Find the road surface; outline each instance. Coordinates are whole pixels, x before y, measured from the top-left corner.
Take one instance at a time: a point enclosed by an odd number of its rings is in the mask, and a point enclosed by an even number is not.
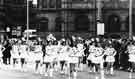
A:
[[[25,72],[21,72],[20,70],[6,69],[0,69],[0,79],[75,79],[75,78],[67,76],[69,75],[64,75],[60,73],[55,71],[53,75],[53,77],[51,77],[43,75],[37,74],[31,71]],[[129,72],[115,70],[115,71],[114,75],[111,75],[105,74],[104,78],[105,76],[105,79],[130,79],[129,76]],[[101,79],[101,74],[99,73],[96,74],[85,71],[81,71],[83,72],[77,72],[77,76],[76,79],[97,79]],[[135,79],[135,73],[133,73],[132,76],[133,78],[131,79]]]

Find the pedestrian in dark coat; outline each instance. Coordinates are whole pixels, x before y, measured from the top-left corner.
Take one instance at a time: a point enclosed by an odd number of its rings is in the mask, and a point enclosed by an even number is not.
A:
[[[12,47],[8,40],[6,42],[5,40],[4,48],[5,46],[5,50],[3,52],[3,63],[6,64],[10,64],[11,53],[10,52],[12,48]]]

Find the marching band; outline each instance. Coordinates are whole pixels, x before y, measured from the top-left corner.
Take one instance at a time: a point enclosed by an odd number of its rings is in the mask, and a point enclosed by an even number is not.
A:
[[[94,72],[92,73],[98,72],[103,69],[106,69],[106,73],[112,74],[113,75],[114,70],[114,66],[115,62],[119,62],[120,61],[116,61],[117,50],[113,47],[112,41],[107,44],[104,47],[102,44],[100,40],[101,39],[96,38],[96,39],[93,38],[85,40],[84,39],[80,37],[76,37],[72,36],[72,42],[75,42],[76,40],[76,43],[72,44],[67,41],[67,39],[63,38],[61,40],[57,40],[53,34],[49,34],[46,39],[46,45],[43,45],[43,43],[38,43],[38,41],[30,42],[29,43],[31,44],[26,44],[26,42],[21,40],[14,40],[14,43],[11,44],[12,48],[10,51],[11,55],[11,61],[10,61],[13,66],[13,68],[16,68],[16,64],[20,64],[21,68],[19,69],[22,71],[24,71],[26,66],[31,62],[34,63],[34,69],[35,73],[38,73],[43,74],[46,76],[51,76],[53,75],[53,71],[60,71],[61,75],[62,74],[70,73],[68,74],[72,76],[75,76],[78,70],[83,71],[83,61],[84,61],[88,62],[86,63],[90,69],[89,72]],[[135,58],[135,43],[130,41],[130,43],[127,47],[127,51],[124,53],[127,53],[129,57],[128,61],[131,63],[131,67],[130,67],[132,71],[134,70]],[[4,60],[2,60],[4,53],[4,52],[7,48],[1,42],[0,47],[0,64],[1,62],[1,65]],[[88,53],[86,54],[85,50],[88,50]],[[105,63],[107,64],[105,67]],[[7,60],[6,63],[8,62]]]

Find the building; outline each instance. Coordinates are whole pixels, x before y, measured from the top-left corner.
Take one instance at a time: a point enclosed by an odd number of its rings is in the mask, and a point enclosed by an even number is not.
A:
[[[91,34],[91,35],[96,34],[97,28],[97,22],[98,10],[100,10],[101,10],[99,14],[102,22],[105,23],[105,33],[128,33],[129,31],[129,0],[38,0],[37,10],[38,10],[37,16],[44,19],[45,20],[43,24],[43,28],[45,26],[48,31],[63,31],[67,33],[71,32],[78,33],[83,32]],[[135,6],[133,5],[133,26],[135,25]],[[133,32],[135,32],[135,27],[133,27]],[[39,25],[40,29],[42,27],[42,23],[40,27]],[[133,0],[133,3],[135,3],[135,1]],[[97,8],[99,7],[101,8],[99,9]],[[100,6],[99,5],[100,2]]]
[[[47,21],[44,21],[43,26],[43,27],[46,26],[47,31],[56,32],[65,32],[67,34],[71,32],[76,33],[80,33],[78,32],[85,33],[83,32],[88,33],[96,34],[96,7],[95,9],[96,5],[94,1],[96,0],[38,0],[38,3],[37,8],[38,12],[37,16],[41,18],[43,18]],[[41,28],[42,28],[42,25],[38,26]],[[39,20],[42,21],[42,20],[43,19]]]
[[[39,31],[41,36],[43,34],[46,32],[60,32],[64,33],[64,35],[78,34],[82,34],[87,33],[90,35],[96,35],[97,29],[97,18],[100,18],[100,21],[104,23],[105,23],[105,33],[127,33],[129,30],[129,19],[128,21],[129,15],[129,0],[37,0],[37,4],[35,6],[32,2],[36,0],[30,0],[29,3],[29,20],[30,28],[33,29],[37,29],[38,33]],[[2,5],[7,5],[4,7],[5,13],[5,26],[7,26],[7,24],[11,26],[22,26],[23,29],[26,29],[26,6],[27,1],[25,0],[1,0]],[[133,4],[133,26],[135,25],[135,7]],[[133,31],[134,33],[135,31],[135,27],[133,27]],[[133,0],[133,3],[135,3],[135,1]],[[12,15],[10,14],[11,12],[12,14]],[[100,15],[99,16],[99,17],[96,16]]]
[[[5,16],[3,4],[3,0],[0,0],[0,31],[1,31],[5,30],[2,28],[4,24],[4,18]]]
[[[26,11],[26,0],[0,0],[1,4],[0,5],[3,10],[3,11],[0,12],[3,13],[3,16],[0,16],[3,18],[0,18],[0,22],[2,23],[0,26],[1,27],[0,30],[4,30],[5,31],[2,31],[6,33],[8,37],[21,37],[22,33],[21,35],[22,31],[26,28],[26,17],[27,19],[26,13],[27,9]]]

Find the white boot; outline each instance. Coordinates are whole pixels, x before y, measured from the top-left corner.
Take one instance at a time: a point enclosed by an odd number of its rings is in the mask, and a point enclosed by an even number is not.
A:
[[[101,79],[105,79],[104,70],[102,68],[100,72],[101,74]]]
[[[93,68],[93,71],[95,74],[96,70],[95,65]]]
[[[48,76],[48,72],[44,72],[46,73],[43,75]]]
[[[130,79],[134,78],[132,76],[133,70],[131,70],[129,74],[129,79]]]
[[[80,70],[83,71],[83,67],[84,67],[82,63],[80,63]]]
[[[113,67],[111,67],[110,72],[111,76],[112,75],[114,74],[114,70]]]
[[[53,77],[53,71],[55,70],[51,69],[50,69],[49,73],[50,77]]]
[[[75,72],[77,71],[73,72],[73,75],[74,79],[77,79],[77,72]]]
[[[130,72],[129,75],[129,79],[132,79],[132,72]]]

